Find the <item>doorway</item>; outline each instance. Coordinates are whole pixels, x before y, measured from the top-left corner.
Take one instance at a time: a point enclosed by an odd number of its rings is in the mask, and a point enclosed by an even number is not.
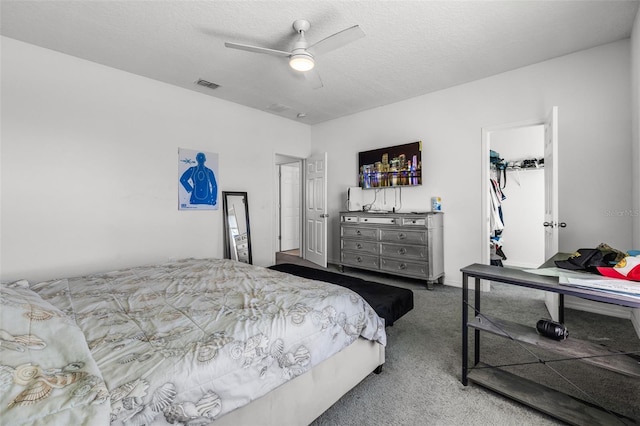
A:
[[[280,242],[280,247],[279,251],[298,256],[300,255],[300,224],[301,220],[300,207],[300,162],[280,164]]]
[[[275,259],[277,262],[284,257],[288,257],[291,262],[296,263],[302,262],[310,263],[327,268],[327,220],[329,216],[327,212],[327,152],[313,154],[306,158],[292,157],[275,153],[274,182],[275,191],[274,234]],[[283,249],[296,254],[292,255],[284,254]],[[290,208],[284,208],[287,204]],[[285,179],[280,178],[285,175]]]
[[[490,179],[498,184],[503,197],[500,206],[500,218],[502,229],[491,232],[490,237],[495,247],[499,247],[497,256],[491,249],[491,257],[498,256],[504,266],[519,268],[536,268],[545,262],[545,236],[543,227],[545,202],[544,161],[544,126],[540,124],[497,130],[489,133],[489,148],[498,154],[504,160],[499,167],[490,167]]]
[[[276,249],[276,257],[281,254],[294,257],[302,257],[301,250],[302,208],[301,210],[302,188],[302,178],[301,173],[302,159],[278,155],[276,157],[277,204],[276,237],[275,245]]]

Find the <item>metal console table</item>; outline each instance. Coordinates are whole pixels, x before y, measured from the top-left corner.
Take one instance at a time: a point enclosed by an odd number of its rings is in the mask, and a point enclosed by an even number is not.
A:
[[[462,385],[467,386],[468,380],[518,401],[570,424],[581,425],[638,424],[632,419],[621,416],[605,409],[497,368],[473,368],[477,367],[490,367],[480,362],[480,331],[487,332],[523,343],[561,354],[567,359],[577,359],[613,371],[640,379],[640,363],[629,356],[612,356],[612,352],[601,346],[573,338],[557,341],[539,336],[535,328],[491,317],[480,312],[481,302],[480,280],[486,280],[558,293],[561,301],[564,295],[568,295],[599,302],[608,303],[640,309],[640,300],[601,292],[559,285],[558,278],[533,274],[519,270],[481,264],[473,264],[461,269],[463,275],[462,286]],[[474,355],[473,366],[469,367],[468,351],[469,328],[474,328]],[[469,278],[475,278],[474,305],[469,304]],[[475,313],[473,320],[468,318],[470,305]],[[563,303],[561,303],[559,314],[563,318]]]

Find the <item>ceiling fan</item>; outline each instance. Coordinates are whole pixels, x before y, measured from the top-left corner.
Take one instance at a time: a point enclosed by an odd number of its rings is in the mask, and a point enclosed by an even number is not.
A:
[[[292,69],[303,73],[306,79],[309,80],[314,88],[320,88],[324,86],[315,68],[315,57],[336,49],[365,36],[365,34],[358,25],[353,26],[325,38],[310,46],[305,37],[305,33],[310,29],[310,22],[301,19],[293,22],[293,27],[298,36],[293,48],[290,52],[261,47],[252,46],[229,42],[225,42],[226,47],[257,53],[260,53],[289,58],[289,64]]]

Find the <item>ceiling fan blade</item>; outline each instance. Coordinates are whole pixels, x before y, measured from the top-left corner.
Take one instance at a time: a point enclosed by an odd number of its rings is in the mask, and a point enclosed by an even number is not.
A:
[[[248,51],[250,52],[267,54],[284,57],[288,57],[292,55],[290,54],[292,53],[283,51],[266,48],[246,45],[235,43],[225,42],[225,47],[231,48]]]
[[[364,31],[357,25],[346,29],[332,35],[316,43],[308,48],[307,51],[314,55],[320,55],[336,49],[361,38],[365,36]]]
[[[305,79],[308,81],[313,89],[318,89],[323,87],[323,84],[321,79],[320,76],[315,68],[308,71],[304,72]]]

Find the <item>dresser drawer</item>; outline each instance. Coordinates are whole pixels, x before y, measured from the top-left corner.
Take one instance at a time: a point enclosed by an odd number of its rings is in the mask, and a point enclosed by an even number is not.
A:
[[[341,236],[345,238],[363,238],[373,240],[378,240],[378,229],[376,228],[355,227],[349,226],[342,226],[341,229]]]
[[[427,225],[427,218],[421,217],[413,218],[409,218],[403,217],[401,221],[401,225],[404,226],[419,226],[426,227]]]
[[[419,244],[426,245],[428,240],[427,237],[427,231],[409,231],[403,230],[385,229],[381,229],[380,232],[380,240],[387,242],[399,242],[411,244]]]
[[[375,255],[370,255],[348,252],[341,252],[341,262],[344,264],[355,265],[353,266],[372,269],[379,269],[379,257]]]
[[[396,224],[397,219],[392,217],[387,217],[383,215],[378,216],[374,215],[373,216],[363,217],[362,216],[359,220],[360,223],[373,224],[392,225]]]
[[[344,215],[346,216],[342,216],[342,221],[345,222],[357,223],[358,221],[358,216],[350,216]]]
[[[417,260],[428,260],[426,246],[412,245],[390,244],[386,243],[382,243],[380,252],[383,257],[403,258],[407,258]]]
[[[345,239],[341,241],[341,246],[342,250],[362,252],[363,253],[368,253],[376,255],[379,254],[379,243],[375,242],[358,240]]]
[[[402,275],[409,275],[422,278],[427,278],[429,274],[428,267],[428,263],[424,262],[422,263],[406,262],[401,260],[383,259],[382,258],[380,269],[387,272]]]

